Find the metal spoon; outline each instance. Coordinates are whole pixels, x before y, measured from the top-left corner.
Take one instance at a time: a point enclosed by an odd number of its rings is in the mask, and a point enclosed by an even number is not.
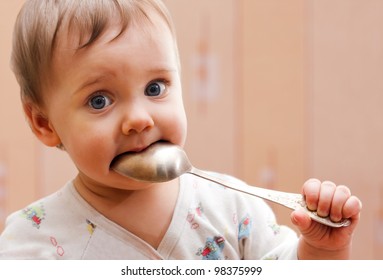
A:
[[[350,225],[350,219],[343,219],[338,222],[331,221],[329,217],[320,217],[317,212],[308,210],[304,199],[301,194],[283,192],[246,185],[235,184],[215,177],[192,166],[185,152],[181,147],[165,142],[157,142],[141,152],[135,153],[128,153],[118,156],[112,163],[111,168],[120,174],[140,181],[157,182],[164,182],[172,180],[180,176],[185,173],[189,173],[219,184],[225,187],[248,194],[256,196],[285,206],[294,210],[299,209],[304,209],[313,220],[331,227],[340,227]]]

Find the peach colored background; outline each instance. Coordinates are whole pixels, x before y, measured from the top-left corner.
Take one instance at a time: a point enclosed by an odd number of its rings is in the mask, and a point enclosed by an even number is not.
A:
[[[383,142],[383,18],[380,12],[383,8],[383,0],[320,0],[206,0],[178,0],[164,0],[172,13],[177,29],[182,65],[184,96],[189,122],[189,136],[186,148],[194,166],[232,174],[252,184],[298,193],[304,180],[310,177],[332,180],[349,186],[363,201],[362,221],[355,235],[353,259],[383,259],[383,150],[381,146]],[[75,174],[75,169],[65,152],[46,148],[37,142],[27,126],[21,111],[18,86],[9,68],[9,62],[12,28],[17,13],[23,0],[0,1],[0,83],[2,87],[0,109],[0,229],[4,226],[5,216],[30,202],[59,188]],[[280,221],[289,225],[289,211],[277,205],[272,205]]]

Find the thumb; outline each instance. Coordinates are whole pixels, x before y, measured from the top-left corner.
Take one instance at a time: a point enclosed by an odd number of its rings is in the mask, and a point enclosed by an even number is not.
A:
[[[308,231],[312,223],[312,221],[308,214],[306,213],[302,210],[299,209],[294,211],[291,214],[291,222],[297,227],[299,231],[303,234],[307,231]]]

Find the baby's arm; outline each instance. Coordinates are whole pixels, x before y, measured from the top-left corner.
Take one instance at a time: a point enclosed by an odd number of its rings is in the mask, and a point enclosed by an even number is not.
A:
[[[328,227],[313,221],[302,211],[294,211],[291,216],[291,220],[298,228],[301,233],[298,249],[298,259],[348,259],[350,256],[352,237],[359,220],[362,205],[360,200],[356,197],[351,195],[350,189],[343,185],[337,186],[333,183],[328,181],[321,182],[316,179],[309,179],[303,186],[303,192],[309,209],[317,211],[320,216],[329,216],[334,221],[339,221],[343,218],[351,218],[351,225],[347,227],[335,228]]]

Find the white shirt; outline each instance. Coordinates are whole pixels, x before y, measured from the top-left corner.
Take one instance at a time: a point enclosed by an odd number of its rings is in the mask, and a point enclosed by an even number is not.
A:
[[[263,200],[231,190],[189,174],[180,177],[180,192],[171,223],[158,248],[154,248],[136,236],[105,217],[85,201],[77,192],[71,180],[61,190],[34,203],[23,209],[12,214],[7,218],[6,227],[0,237],[0,259],[136,259],[140,260],[157,259],[186,259],[190,260],[201,259],[297,259],[297,235],[292,229],[276,224],[274,214]],[[225,179],[235,180],[239,185],[244,183],[226,175]]]

